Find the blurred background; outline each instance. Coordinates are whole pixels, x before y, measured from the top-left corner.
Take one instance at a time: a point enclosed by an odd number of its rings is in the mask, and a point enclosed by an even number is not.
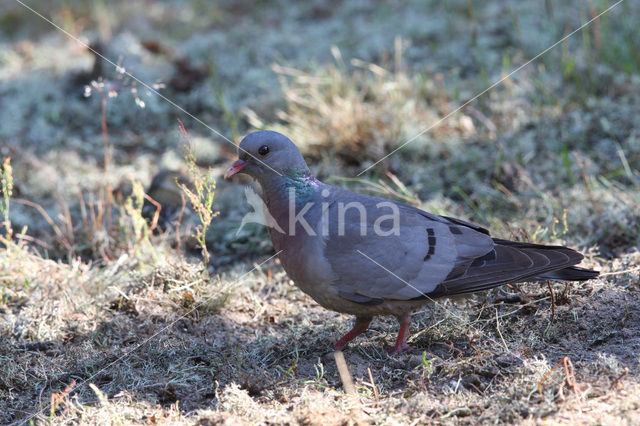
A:
[[[11,159],[13,189],[9,210],[6,184],[0,231],[20,242],[28,252],[84,271],[99,283],[105,271],[125,265],[142,276],[148,273],[171,286],[194,277],[170,262],[185,255],[198,263],[203,240],[209,252],[208,271],[214,274],[246,270],[274,253],[265,228],[251,223],[238,232],[243,215],[251,210],[243,191],[249,180],[224,182],[221,175],[236,155],[235,145],[246,133],[261,129],[278,130],[291,138],[302,150],[316,176],[330,183],[407,202],[436,213],[458,217],[491,227],[494,236],[570,245],[587,253],[590,265],[606,272],[626,270],[637,263],[640,226],[640,2],[625,0],[544,54],[536,56],[616,3],[602,0],[548,1],[363,1],[316,0],[304,2],[246,0],[238,1],[6,0],[0,3],[0,157]],[[203,220],[177,183],[193,189],[200,182],[209,185],[202,195],[219,214],[211,219],[201,242],[194,236]],[[62,341],[62,325],[44,336],[25,322],[20,330],[7,326],[14,339]],[[24,275],[40,280],[46,268],[34,260],[6,273],[5,290]],[[173,298],[174,306],[186,305],[209,291],[192,289],[193,295]],[[262,278],[287,282],[276,265]],[[136,309],[114,296],[118,313]],[[411,143],[378,164],[378,159],[410,139]],[[172,392],[163,387],[157,394],[176,401],[177,384]],[[77,301],[103,291],[81,289]],[[503,78],[500,83],[464,107],[459,107]],[[7,254],[5,268],[17,262]],[[9,181],[5,161],[3,183]]]
[[[221,213],[207,238],[222,257],[237,248],[255,250],[252,233],[264,237],[259,228],[248,228],[239,237],[234,234],[247,207],[236,184],[223,185],[219,175],[235,154],[234,144],[252,129],[273,129],[285,133],[299,145],[320,178],[353,177],[408,139],[416,138],[399,152],[370,169],[356,181],[338,184],[401,193],[411,202],[442,213],[461,216],[506,232],[505,222],[535,232],[538,224],[546,229],[564,216],[575,244],[611,255],[638,244],[638,120],[639,36],[636,30],[637,3],[624,2],[462,109],[439,121],[465,102],[613,4],[601,1],[553,2],[349,2],[315,1],[296,4],[286,2],[86,1],[29,2],[25,4],[54,22],[58,29],[17,2],[6,1],[0,7],[0,136],[2,155],[13,159],[15,196],[39,203],[55,221],[62,213],[81,223],[80,200],[100,193],[106,180],[111,188],[124,188],[137,179],[148,189],[154,176],[164,170],[185,173],[177,118],[183,121],[192,141],[199,167],[212,167],[219,186],[215,205]],[[14,230],[28,225],[30,233],[46,241],[52,226],[31,206],[17,205],[11,210]],[[186,114],[73,39],[87,45],[184,109]],[[104,176],[103,101],[109,156],[108,174]]]

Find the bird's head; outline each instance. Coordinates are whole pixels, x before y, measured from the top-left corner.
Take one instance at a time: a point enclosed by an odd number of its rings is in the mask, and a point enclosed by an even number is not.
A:
[[[292,141],[282,134],[272,131],[259,131],[247,135],[240,143],[238,149],[238,158],[226,172],[223,178],[228,179],[237,173],[244,173],[262,182],[278,176],[284,176],[293,173],[309,174],[310,172],[306,163],[299,150]]]

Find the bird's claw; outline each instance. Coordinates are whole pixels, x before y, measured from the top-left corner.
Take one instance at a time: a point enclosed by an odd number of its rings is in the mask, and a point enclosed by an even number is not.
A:
[[[396,346],[392,348],[387,351],[390,356],[395,355],[402,352],[407,351],[413,350],[414,348],[405,342],[401,342],[394,345]]]

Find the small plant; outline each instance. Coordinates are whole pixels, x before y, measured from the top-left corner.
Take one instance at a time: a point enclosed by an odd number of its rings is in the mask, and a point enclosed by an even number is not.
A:
[[[127,92],[131,94],[136,105],[142,109],[146,107],[145,102],[140,98],[136,81],[133,81],[130,74],[126,71],[124,67],[116,65],[116,78],[111,80],[100,78],[92,82],[84,87],[84,97],[91,97],[95,92],[100,98],[100,107],[101,129],[103,144],[103,167],[104,181],[100,193],[100,198],[98,203],[96,203],[97,210],[93,224],[104,227],[104,235],[110,236],[113,229],[113,225],[112,208],[114,204],[114,192],[109,180],[110,167],[113,154],[113,146],[109,141],[108,134],[107,111],[107,104],[109,99],[115,98],[122,92]],[[157,90],[165,87],[162,83],[151,84],[151,89]],[[103,257],[110,258],[111,256],[109,252],[101,249]]]
[[[143,185],[138,181],[132,181],[132,195],[126,199],[121,208],[121,215],[119,219],[119,223],[122,230],[129,239],[129,245],[134,248],[137,256],[139,257],[139,243],[144,242],[151,250],[154,261],[157,256],[150,240],[150,227],[146,220],[141,213],[144,205],[145,195]],[[133,235],[128,235],[131,230],[133,231]]]
[[[569,229],[567,221],[567,209],[563,209],[563,214],[561,220],[555,217],[554,216],[552,227],[552,235],[554,239],[558,239],[558,238],[562,237],[568,233]],[[561,222],[562,224],[562,230],[556,230],[556,225]]]
[[[219,212],[212,211],[216,185],[216,182],[210,170],[203,172],[197,165],[192,142],[182,122],[179,120],[179,128],[183,138],[184,159],[193,183],[193,190],[183,183],[176,181],[176,183],[184,193],[190,202],[200,221],[195,236],[202,250],[203,258],[203,263],[205,266],[209,263],[210,257],[206,244],[206,235],[213,219]]]
[[[435,358],[427,359],[427,352],[423,351],[421,360],[421,364],[417,367],[415,368],[422,368],[425,373],[427,378],[429,378],[433,375],[434,371],[434,369],[433,362],[437,359]]]
[[[312,386],[320,390],[330,388],[325,377],[325,369],[323,364],[321,360],[317,360],[319,361],[313,365],[315,372],[315,377],[309,377],[301,382],[303,384],[307,386]]]
[[[10,158],[5,158],[1,168],[0,166],[0,178],[2,195],[2,199],[0,202],[0,214],[3,220],[2,223],[6,231],[6,236],[9,241],[12,236],[12,228],[9,215],[10,211],[10,201],[13,190],[13,184],[12,169],[10,161]]]

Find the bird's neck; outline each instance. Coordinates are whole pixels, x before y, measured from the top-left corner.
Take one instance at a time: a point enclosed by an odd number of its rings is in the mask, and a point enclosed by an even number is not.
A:
[[[291,197],[295,197],[295,202],[296,206],[301,206],[315,199],[321,188],[321,183],[311,174],[309,170],[295,169],[291,169],[286,171],[280,176],[271,175],[271,179],[261,182],[264,200],[267,205],[289,205]]]

